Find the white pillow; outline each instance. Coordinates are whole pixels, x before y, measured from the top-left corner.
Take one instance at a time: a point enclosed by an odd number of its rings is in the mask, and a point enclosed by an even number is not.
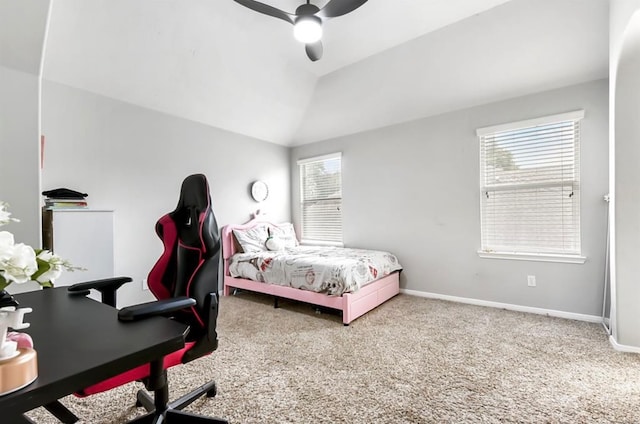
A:
[[[263,225],[244,230],[238,230],[234,229],[233,233],[244,253],[266,251],[267,249],[265,243],[269,235],[267,231],[267,227]]]
[[[299,245],[298,241],[296,237],[295,231],[292,223],[283,223],[285,224],[280,224],[275,227],[269,227],[269,236],[273,237],[277,237],[282,240],[284,247],[295,247]]]

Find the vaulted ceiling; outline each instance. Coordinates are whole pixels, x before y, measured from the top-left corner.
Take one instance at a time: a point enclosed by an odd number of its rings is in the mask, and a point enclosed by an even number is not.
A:
[[[604,77],[608,71],[608,0],[371,0],[352,13],[329,21],[324,26],[324,56],[319,62],[310,62],[286,22],[251,11],[230,0],[53,0],[44,57],[43,78],[216,127],[284,145],[307,143],[364,131],[440,113]],[[263,0],[269,4],[292,13],[302,0]],[[322,7],[327,1],[312,2]]]

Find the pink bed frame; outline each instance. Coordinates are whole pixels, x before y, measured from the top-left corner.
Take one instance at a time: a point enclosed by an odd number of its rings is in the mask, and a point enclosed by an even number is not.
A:
[[[228,225],[222,228],[224,268],[224,288],[223,292],[225,296],[230,295],[233,289],[243,289],[275,296],[281,298],[291,299],[342,311],[343,325],[348,325],[354,320],[380,305],[399,293],[399,270],[366,285],[356,292],[352,293],[346,293],[341,296],[334,296],[278,285],[231,277],[229,273],[229,261],[232,255],[236,253],[233,233],[233,229],[245,230],[258,225],[275,226],[274,224],[258,219],[254,219],[245,224],[237,225]]]

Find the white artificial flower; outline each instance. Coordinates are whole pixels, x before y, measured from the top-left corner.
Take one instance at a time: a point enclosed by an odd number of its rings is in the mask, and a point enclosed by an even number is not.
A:
[[[56,279],[59,278],[62,273],[65,263],[60,257],[47,250],[42,250],[37,256],[37,258],[47,263],[49,268],[43,273],[35,279],[40,283],[47,283],[52,282]]]
[[[7,204],[3,202],[0,202],[0,226],[8,224],[10,222],[19,222],[19,220],[14,218],[10,217],[11,213],[7,211]]]
[[[7,231],[0,231],[0,290],[4,290],[9,285],[14,282],[19,284],[35,279],[43,286],[48,287],[53,286],[53,280],[57,279],[64,270],[71,271],[82,268],[74,267],[68,262],[47,250],[39,250],[36,258],[36,251],[31,247],[22,243],[16,244],[13,234]],[[7,204],[0,200],[0,227],[10,222],[19,222],[19,220],[11,217],[7,209]]]
[[[9,232],[5,231],[0,231],[0,263],[5,260],[7,260],[12,256],[13,248],[15,243],[13,234]]]
[[[37,258],[46,262],[50,262],[53,258],[57,258],[51,251],[47,250],[42,250],[41,252],[37,254]]]
[[[38,269],[35,252],[31,247],[22,243],[13,245],[9,250],[10,256],[5,259],[0,259],[0,275],[8,282],[24,283],[30,280],[32,276]]]

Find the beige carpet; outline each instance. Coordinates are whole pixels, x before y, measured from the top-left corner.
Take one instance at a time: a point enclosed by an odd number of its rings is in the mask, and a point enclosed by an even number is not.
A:
[[[273,309],[270,298],[244,293],[237,296],[222,299],[219,326],[220,348],[211,356],[170,371],[170,388],[172,399],[212,378],[218,382],[217,398],[199,400],[188,407],[189,411],[226,418],[233,423],[606,423],[640,423],[640,355],[619,353],[612,349],[601,325],[400,295],[344,328],[338,315],[316,314],[310,306],[283,301],[281,309]],[[117,390],[83,399],[68,397],[62,401],[87,423],[119,423],[143,413],[132,406],[139,384],[133,383]],[[28,415],[39,423],[55,423],[45,410],[37,409]]]

